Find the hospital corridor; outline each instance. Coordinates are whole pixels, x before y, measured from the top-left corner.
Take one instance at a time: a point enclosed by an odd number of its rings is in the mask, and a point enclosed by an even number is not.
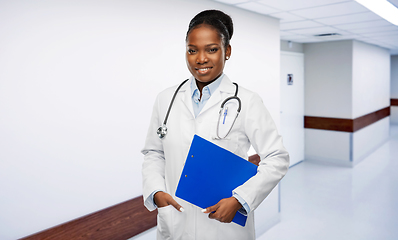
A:
[[[398,235],[398,176],[396,170],[398,166],[398,125],[390,125],[390,138],[376,150],[354,168],[347,168],[327,165],[305,161],[291,168],[281,183],[281,221],[257,239],[262,240],[270,239],[275,240],[315,240],[319,239],[330,240],[338,239],[345,240],[357,239],[368,240],[376,239],[391,240],[396,239]]]

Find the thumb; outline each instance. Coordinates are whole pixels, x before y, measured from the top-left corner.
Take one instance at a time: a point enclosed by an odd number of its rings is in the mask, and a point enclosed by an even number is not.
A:
[[[185,211],[183,207],[176,202],[172,197],[171,200],[170,199],[169,204],[173,206],[174,208],[180,212],[184,212]]]

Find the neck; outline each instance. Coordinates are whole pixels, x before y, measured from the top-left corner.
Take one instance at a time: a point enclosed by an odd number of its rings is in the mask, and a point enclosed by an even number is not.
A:
[[[210,81],[206,82],[202,82],[196,79],[195,78],[196,84],[200,92],[200,96],[202,96],[202,89],[206,86],[212,83],[218,79],[221,75],[222,73],[219,75],[214,79]]]

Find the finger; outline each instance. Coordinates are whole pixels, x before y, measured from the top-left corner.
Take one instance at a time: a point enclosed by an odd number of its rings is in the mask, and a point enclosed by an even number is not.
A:
[[[208,216],[208,218],[212,219],[216,219],[215,214],[215,212],[211,212]]]
[[[204,213],[210,213],[215,212],[218,208],[218,204],[214,205],[210,207],[206,208],[201,211]]]
[[[171,205],[180,212],[184,212],[185,211],[183,207],[176,202],[172,197],[169,202],[170,206]]]

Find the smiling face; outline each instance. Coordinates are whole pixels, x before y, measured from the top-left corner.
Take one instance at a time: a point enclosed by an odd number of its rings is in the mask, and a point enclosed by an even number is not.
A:
[[[186,60],[188,69],[197,81],[199,89],[215,80],[222,74],[225,64],[226,59],[230,57],[231,51],[230,44],[226,49],[217,31],[209,25],[203,24],[192,30],[189,34],[186,41]]]

